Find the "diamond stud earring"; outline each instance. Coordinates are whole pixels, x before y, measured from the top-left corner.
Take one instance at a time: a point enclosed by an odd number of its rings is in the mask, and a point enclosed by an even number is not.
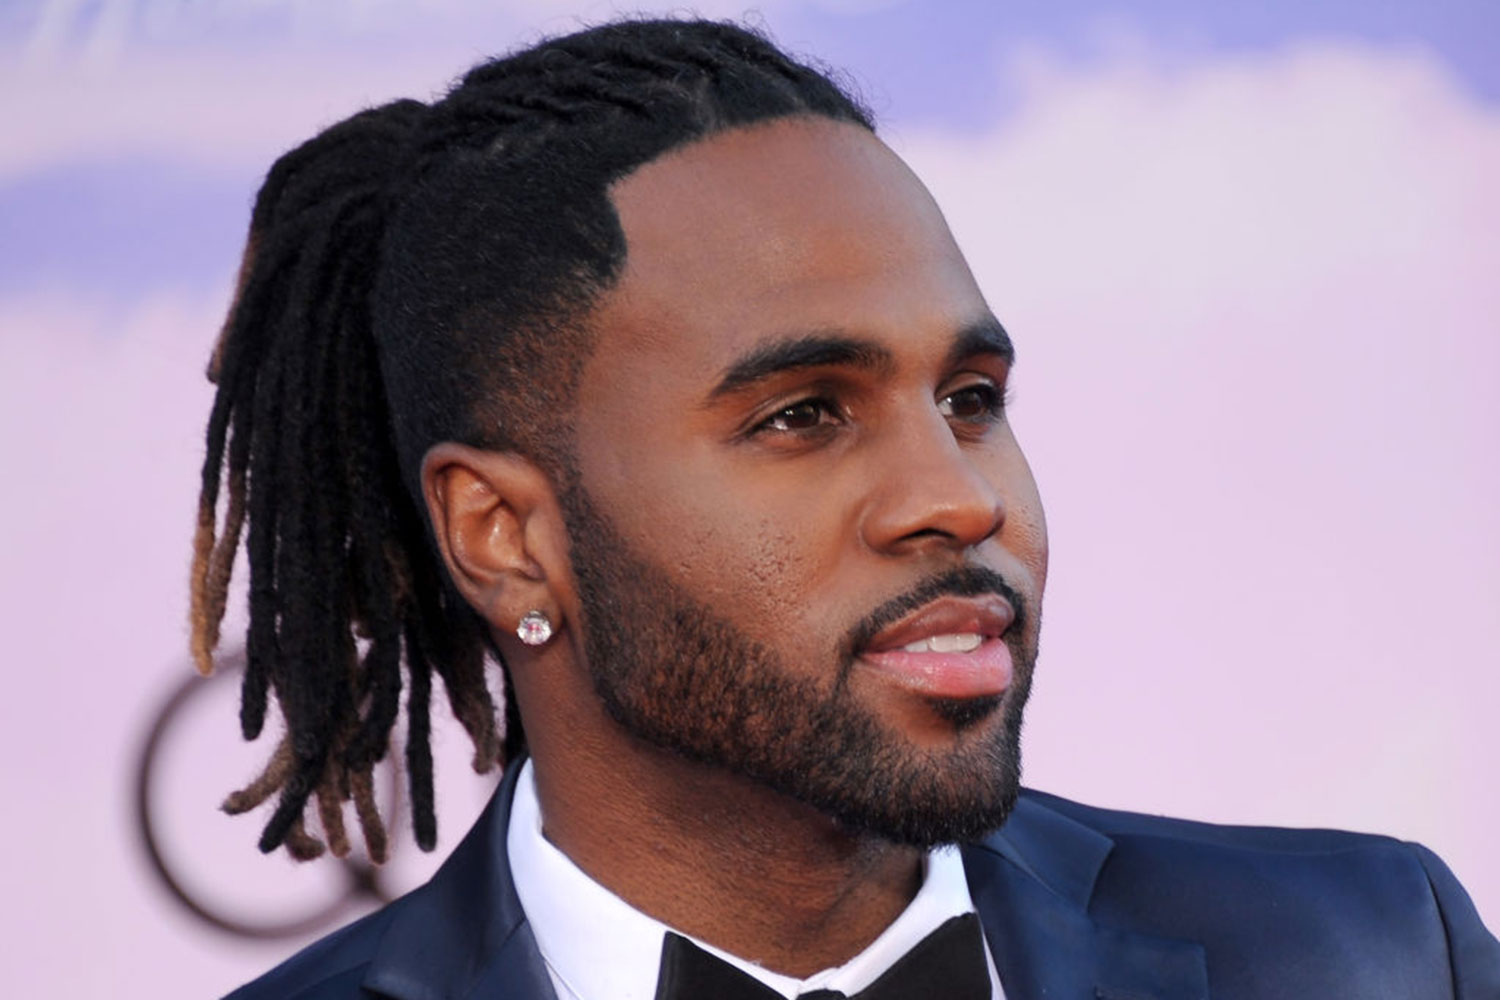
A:
[[[553,633],[553,626],[549,618],[542,612],[534,610],[527,613],[520,621],[516,631],[518,636],[523,643],[532,646],[541,646],[548,642]]]

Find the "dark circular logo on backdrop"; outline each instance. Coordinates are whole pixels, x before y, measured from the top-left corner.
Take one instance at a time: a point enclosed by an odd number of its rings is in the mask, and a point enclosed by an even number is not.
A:
[[[386,874],[365,860],[352,856],[335,862],[342,876],[332,880],[331,895],[297,912],[266,915],[245,900],[215,899],[187,873],[186,859],[168,856],[181,847],[165,834],[160,787],[163,770],[171,753],[186,744],[174,738],[186,728],[191,716],[227,694],[224,686],[237,684],[244,667],[243,652],[238,651],[221,658],[214,676],[204,679],[185,666],[186,678],[171,691],[152,718],[137,761],[134,795],[135,820],[150,867],[172,897],[198,919],[218,929],[240,937],[266,939],[298,937],[325,928],[358,906],[387,902],[393,895],[386,886]],[[391,802],[399,802],[399,795],[392,793]]]

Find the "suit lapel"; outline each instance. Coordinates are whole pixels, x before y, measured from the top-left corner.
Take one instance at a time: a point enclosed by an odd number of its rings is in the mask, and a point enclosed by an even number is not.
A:
[[[1208,990],[1203,950],[1197,943],[1160,938],[1096,924],[1087,913],[1095,882],[1113,844],[1108,838],[1023,796],[1003,829],[981,844],[964,847],[963,854],[970,890],[1009,1000],[1207,1000]]]
[[[483,815],[430,881],[393,905],[398,911],[383,935],[362,985],[378,994],[402,1000],[456,1000],[463,997],[483,997],[498,1000],[556,1000],[550,980],[513,887],[506,848],[509,811],[520,762],[513,762]]]

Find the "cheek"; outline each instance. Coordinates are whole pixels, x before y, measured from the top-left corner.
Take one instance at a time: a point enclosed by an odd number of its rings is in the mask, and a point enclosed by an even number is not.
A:
[[[828,532],[819,531],[807,511],[770,512],[749,502],[743,494],[685,515],[681,530],[669,530],[673,578],[701,601],[741,627],[749,635],[764,639],[785,635],[785,628],[804,625],[801,619],[826,570],[827,557],[817,546],[828,544]]]
[[[1048,538],[1045,514],[1039,497],[1033,487],[1028,494],[1009,505],[1005,524],[1002,530],[1002,543],[1044,576],[1048,558]]]
[[[695,599],[761,638],[799,613],[827,566],[837,531],[828,521],[828,501],[767,475],[737,476],[733,465],[694,454],[689,447],[667,462],[666,449],[637,451],[613,473],[591,478],[585,469],[585,484],[591,496],[634,550]],[[625,457],[616,451],[614,461]]]
[[[1043,505],[1035,480],[1023,455],[1017,448],[1006,465],[1004,481],[1009,485],[1005,494],[1006,519],[1000,535],[1000,544],[1028,568],[1034,578],[1034,600],[1039,601],[1046,581],[1049,557],[1047,523]]]
[[[1021,586],[1023,595],[1031,605],[1039,607],[1045,588],[1048,571],[1048,551],[1045,525],[1040,507],[1027,509],[1022,515],[1009,516],[999,542],[1012,557],[1019,561],[1029,578]]]

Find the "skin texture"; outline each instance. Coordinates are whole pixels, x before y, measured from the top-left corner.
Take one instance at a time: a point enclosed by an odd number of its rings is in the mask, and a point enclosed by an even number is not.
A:
[[[827,701],[879,737],[884,752],[940,785],[986,795],[995,781],[993,748],[1014,737],[1035,648],[1046,562],[1045,524],[1035,484],[1003,415],[980,405],[1006,383],[1010,364],[992,352],[953,354],[962,331],[989,320],[989,311],[937,208],[917,179],[878,139],[861,129],[820,119],[786,119],[705,139],[642,166],[611,191],[630,248],[624,273],[591,317],[598,345],[583,369],[574,424],[575,483],[553,483],[528,460],[444,443],[428,452],[422,476],[439,545],[461,593],[491,624],[511,671],[534,759],[546,835],[590,875],[642,910],[725,949],[799,977],[847,960],[877,936],[909,901],[920,882],[920,849],[852,826],[715,750],[694,757],[642,736],[638,721],[600,697],[611,682],[642,682],[647,710],[664,697],[648,665],[590,662],[608,643],[586,641],[588,629],[640,621],[652,657],[672,648],[672,613],[653,615],[649,604],[622,621],[597,605],[612,585],[592,586],[594,613],[582,598],[579,571],[591,548],[647,575],[657,603],[689,599],[733,635],[725,668],[778,677],[811,702]],[[1017,676],[998,704],[956,714],[849,655],[849,639],[875,610],[933,580],[966,569],[998,573],[1024,611],[1007,637]],[[881,361],[796,368],[717,394],[727,370],[769,344],[812,334],[858,343]],[[549,614],[558,634],[539,650],[520,645],[514,624],[532,608]],[[680,723],[669,705],[657,721],[685,739],[724,728],[697,705]],[[696,691],[716,678],[702,663],[689,674]]]

